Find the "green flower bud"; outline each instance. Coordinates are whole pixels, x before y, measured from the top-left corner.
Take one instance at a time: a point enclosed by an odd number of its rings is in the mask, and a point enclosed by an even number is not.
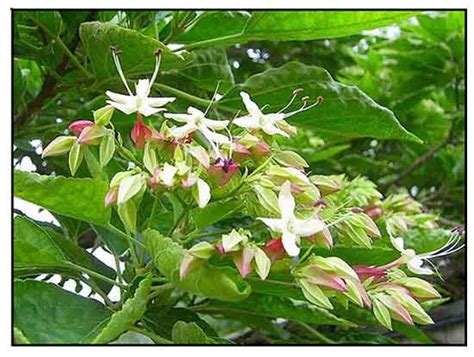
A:
[[[115,151],[115,139],[112,133],[110,134],[105,136],[102,140],[100,144],[99,150],[100,162],[101,167],[105,167],[110,161],[112,158]]]
[[[135,232],[136,228],[137,210],[136,206],[133,200],[129,200],[124,203],[119,204],[117,207],[117,212],[125,228],[130,232]]]
[[[76,141],[76,136],[59,136],[49,143],[44,149],[42,154],[42,158],[53,156],[57,156],[62,155],[69,152],[72,147]]]
[[[109,124],[112,116],[114,112],[114,108],[110,105],[108,105],[95,111],[94,112],[93,114],[96,125],[103,127]]]
[[[158,162],[155,150],[154,149],[151,142],[147,142],[145,145],[144,150],[143,162],[146,169],[153,175],[154,171],[158,165]]]
[[[76,174],[77,170],[82,162],[84,156],[82,148],[80,144],[76,141],[73,145],[69,153],[69,159],[68,161],[71,174],[73,176]]]
[[[271,265],[271,260],[263,250],[257,247],[255,247],[255,268],[257,273],[262,280],[265,280],[268,275],[270,271]]]
[[[292,151],[280,151],[280,152],[275,153],[274,158],[279,164],[284,166],[293,167],[297,169],[302,169],[309,166],[305,160],[298,154]]]
[[[196,258],[203,259],[208,259],[215,253],[215,249],[214,246],[207,242],[199,242],[188,250],[188,253],[192,256]]]

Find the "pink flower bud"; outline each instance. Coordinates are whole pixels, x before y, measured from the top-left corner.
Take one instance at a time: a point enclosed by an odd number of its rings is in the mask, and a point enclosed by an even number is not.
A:
[[[181,262],[179,274],[181,280],[186,278],[191,270],[192,266],[192,262],[193,263],[195,259],[192,255],[188,254],[186,254],[183,258],[182,262]]]
[[[226,253],[222,244],[220,243],[218,243],[214,245],[215,250],[221,255],[223,256],[227,254]]]
[[[312,275],[306,279],[312,284],[323,286],[337,291],[343,292],[347,291],[347,286],[343,279],[333,273],[329,273],[315,266],[311,266]]]
[[[155,168],[152,178],[149,181],[150,186],[152,190],[152,191],[156,191],[157,187],[158,189],[159,181],[159,175],[161,171],[160,167],[159,166]]]
[[[244,247],[242,251],[233,254],[233,259],[236,266],[239,271],[240,275],[244,278],[248,276],[253,270],[252,261],[255,256],[255,250],[248,247]]]
[[[276,238],[278,239],[273,239],[267,242],[264,247],[263,249],[268,256],[269,256],[272,263],[283,258],[285,255],[285,251],[282,242],[281,238]]]
[[[250,150],[252,155],[253,160],[259,160],[264,157],[268,156],[271,152],[271,150],[269,146],[264,142],[260,141],[253,146],[252,146]]]
[[[244,161],[245,159],[251,155],[251,151],[246,147],[245,147],[238,139],[234,140],[233,145],[232,157],[235,161],[240,162]]]
[[[87,126],[82,129],[79,136],[77,140],[79,144],[95,145],[99,144],[102,138],[107,132],[107,130],[95,124],[91,126]]]
[[[73,132],[78,138],[84,128],[89,127],[94,125],[94,122],[87,120],[76,120],[69,125],[69,130]]]
[[[377,267],[371,267],[363,265],[358,265],[360,266],[354,266],[352,267],[353,269],[357,274],[361,281],[363,281],[371,277],[377,278],[381,278],[385,276],[386,274],[385,269],[384,269]]]
[[[117,202],[118,194],[118,186],[114,186],[116,187],[111,187],[107,193],[104,200],[107,207]]]
[[[314,237],[314,242],[319,246],[321,246],[327,249],[329,249],[333,247],[333,239],[331,234],[328,228],[324,228],[321,232],[316,233],[313,237]]]
[[[208,175],[210,180],[219,187],[224,186],[232,177],[239,168],[239,164],[233,162],[232,159],[224,159],[218,158],[215,163],[215,164],[210,166],[208,170]]]
[[[381,208],[376,206],[371,206],[365,209],[365,213],[371,218],[374,220],[376,220],[382,216],[383,214],[383,212]]]
[[[143,149],[144,146],[146,141],[152,137],[152,131],[144,124],[143,120],[139,117],[138,117],[133,128],[132,129],[131,133],[131,137],[137,149]]]

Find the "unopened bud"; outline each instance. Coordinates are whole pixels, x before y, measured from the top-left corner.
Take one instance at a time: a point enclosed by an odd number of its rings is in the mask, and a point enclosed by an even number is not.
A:
[[[134,127],[132,129],[131,133],[131,137],[137,149],[143,149],[144,146],[146,141],[152,137],[152,131],[146,126],[141,118],[138,118],[135,123]]]
[[[73,146],[76,141],[76,137],[72,136],[59,136],[47,145],[42,154],[42,158],[53,156],[57,156],[62,155],[70,151],[71,147]]]
[[[107,129],[104,128],[97,125],[92,125],[94,126],[89,126],[83,129],[81,133],[78,138],[78,142],[81,144],[94,145],[99,144],[103,136],[107,134],[108,133]]]
[[[263,248],[264,250],[270,258],[272,262],[279,260],[284,258],[285,254],[284,246],[283,245],[282,240],[281,238],[277,238],[268,241]]]
[[[89,127],[94,125],[94,122],[87,120],[76,120],[69,125],[69,130],[73,132],[75,135],[79,137],[81,133],[84,128]]]
[[[105,204],[106,207],[111,206],[111,205],[116,203],[117,202],[118,192],[118,187],[111,187],[107,193],[104,200]]]
[[[284,166],[298,168],[296,169],[301,169],[305,168],[309,166],[307,162],[298,154],[292,151],[279,151],[281,152],[277,152],[274,156],[274,159],[280,164]]]
[[[99,126],[105,126],[109,124],[112,116],[114,112],[114,107],[110,105],[108,105],[93,112],[93,114],[95,123]]]
[[[270,148],[266,143],[262,141],[258,141],[257,143],[250,148],[251,155],[253,159],[257,161],[267,156],[271,153],[271,149]]]
[[[212,256],[214,252],[214,248],[210,243],[206,242],[203,241],[198,243],[192,247],[188,250],[188,253],[196,258],[203,259],[207,260],[208,259]]]
[[[225,160],[219,158],[214,165],[210,166],[208,170],[208,175],[210,180],[219,187],[221,187],[225,185],[239,169],[239,164],[235,163],[230,159],[223,159]]]

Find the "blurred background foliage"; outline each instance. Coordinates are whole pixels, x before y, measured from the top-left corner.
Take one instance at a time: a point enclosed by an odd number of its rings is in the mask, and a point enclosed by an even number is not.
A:
[[[124,69],[129,77],[149,75],[153,67],[153,57],[143,60],[138,48],[147,45],[152,46],[156,38],[172,48],[180,43],[193,52],[193,61],[200,66],[173,65],[181,60],[165,53],[162,73],[158,78],[158,89],[173,95],[190,94],[169,106],[172,111],[182,110],[202,98],[211,98],[217,81],[221,80],[219,92],[223,94],[236,84],[244,82],[253,75],[295,61],[308,65],[323,67],[339,82],[359,88],[379,104],[393,111],[403,127],[420,138],[424,143],[367,138],[326,136],[306,122],[305,129],[300,131],[296,139],[281,141],[281,145],[299,152],[310,164],[313,174],[345,174],[349,177],[365,176],[374,181],[383,194],[405,191],[420,202],[424,208],[439,215],[441,224],[447,228],[464,224],[465,210],[465,14],[460,11],[419,13],[392,25],[347,36],[336,34],[331,39],[288,41],[265,39],[257,31],[251,36],[237,36],[251,15],[247,12],[153,11],[14,11],[13,105],[14,165],[45,174],[68,174],[67,163],[62,157],[41,160],[41,148],[55,137],[65,132],[70,121],[80,118],[90,119],[92,111],[103,104],[105,88],[116,89],[121,86],[112,64],[106,39],[92,27],[79,31],[81,23],[95,21],[112,24],[141,33],[143,37],[134,37],[129,32],[111,31],[106,36],[124,41],[130,50],[124,54],[124,61],[135,64]],[[456,300],[464,296],[464,257],[462,253],[449,263],[444,286]],[[115,126],[127,137],[133,122],[116,113]],[[208,44],[217,33],[223,40]],[[176,94],[169,89],[170,83],[181,92]],[[299,125],[297,115],[291,124]],[[310,115],[319,116],[317,110]]]

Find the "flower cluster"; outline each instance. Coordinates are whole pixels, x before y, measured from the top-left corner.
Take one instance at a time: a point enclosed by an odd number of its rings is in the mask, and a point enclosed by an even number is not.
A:
[[[294,136],[297,129],[285,121],[292,116],[322,104],[324,99],[303,97],[301,107],[294,109],[296,102],[304,90],[300,88],[294,91],[287,105],[276,112],[265,113],[245,91],[240,94],[246,114],[235,117],[217,118],[210,113],[220,113],[217,89],[204,111],[189,105],[185,113],[169,113],[166,107],[177,100],[173,97],[151,97],[159,70],[162,52],[155,52],[156,64],[151,79],[139,79],[132,93],[120,64],[119,51],[113,48],[112,55],[127,94],[106,91],[108,105],[94,112],[94,120],[76,120],[68,127],[74,135],[57,137],[44,150],[43,157],[69,153],[69,165],[72,175],[76,174],[84,157],[88,163],[95,160],[104,170],[115,154],[118,161],[127,165],[124,171],[113,170],[104,204],[115,208],[127,232],[134,236],[140,229],[138,212],[144,195],[149,195],[163,206],[181,206],[181,212],[175,212],[167,234],[184,245],[194,243],[183,257],[179,274],[181,279],[187,279],[205,264],[212,265],[212,261],[234,266],[244,279],[254,274],[265,280],[277,264],[287,270],[304,297],[320,308],[333,309],[333,299],[346,304],[350,302],[373,311],[374,315],[385,327],[391,328],[391,318],[408,323],[433,323],[418,301],[441,297],[430,284],[421,279],[407,276],[402,269],[407,269],[416,274],[429,274],[433,270],[422,265],[432,259],[461,250],[461,234],[456,230],[443,247],[429,253],[418,254],[412,249],[405,249],[402,236],[410,227],[435,225],[436,217],[421,212],[420,205],[406,195],[400,194],[383,199],[373,183],[360,177],[351,181],[343,176],[309,175],[307,162],[296,152],[281,149],[278,138]],[[237,200],[242,223],[235,221],[230,229],[220,232],[217,241],[212,229],[204,231],[187,219],[189,211],[204,210],[211,204],[219,210],[219,201]],[[401,256],[383,266],[351,266],[342,258],[331,255],[331,248],[336,244],[371,249],[375,238],[399,252]],[[128,147],[111,121],[115,110],[136,117],[129,136],[134,145]],[[207,214],[224,216],[234,213],[209,210]]]

